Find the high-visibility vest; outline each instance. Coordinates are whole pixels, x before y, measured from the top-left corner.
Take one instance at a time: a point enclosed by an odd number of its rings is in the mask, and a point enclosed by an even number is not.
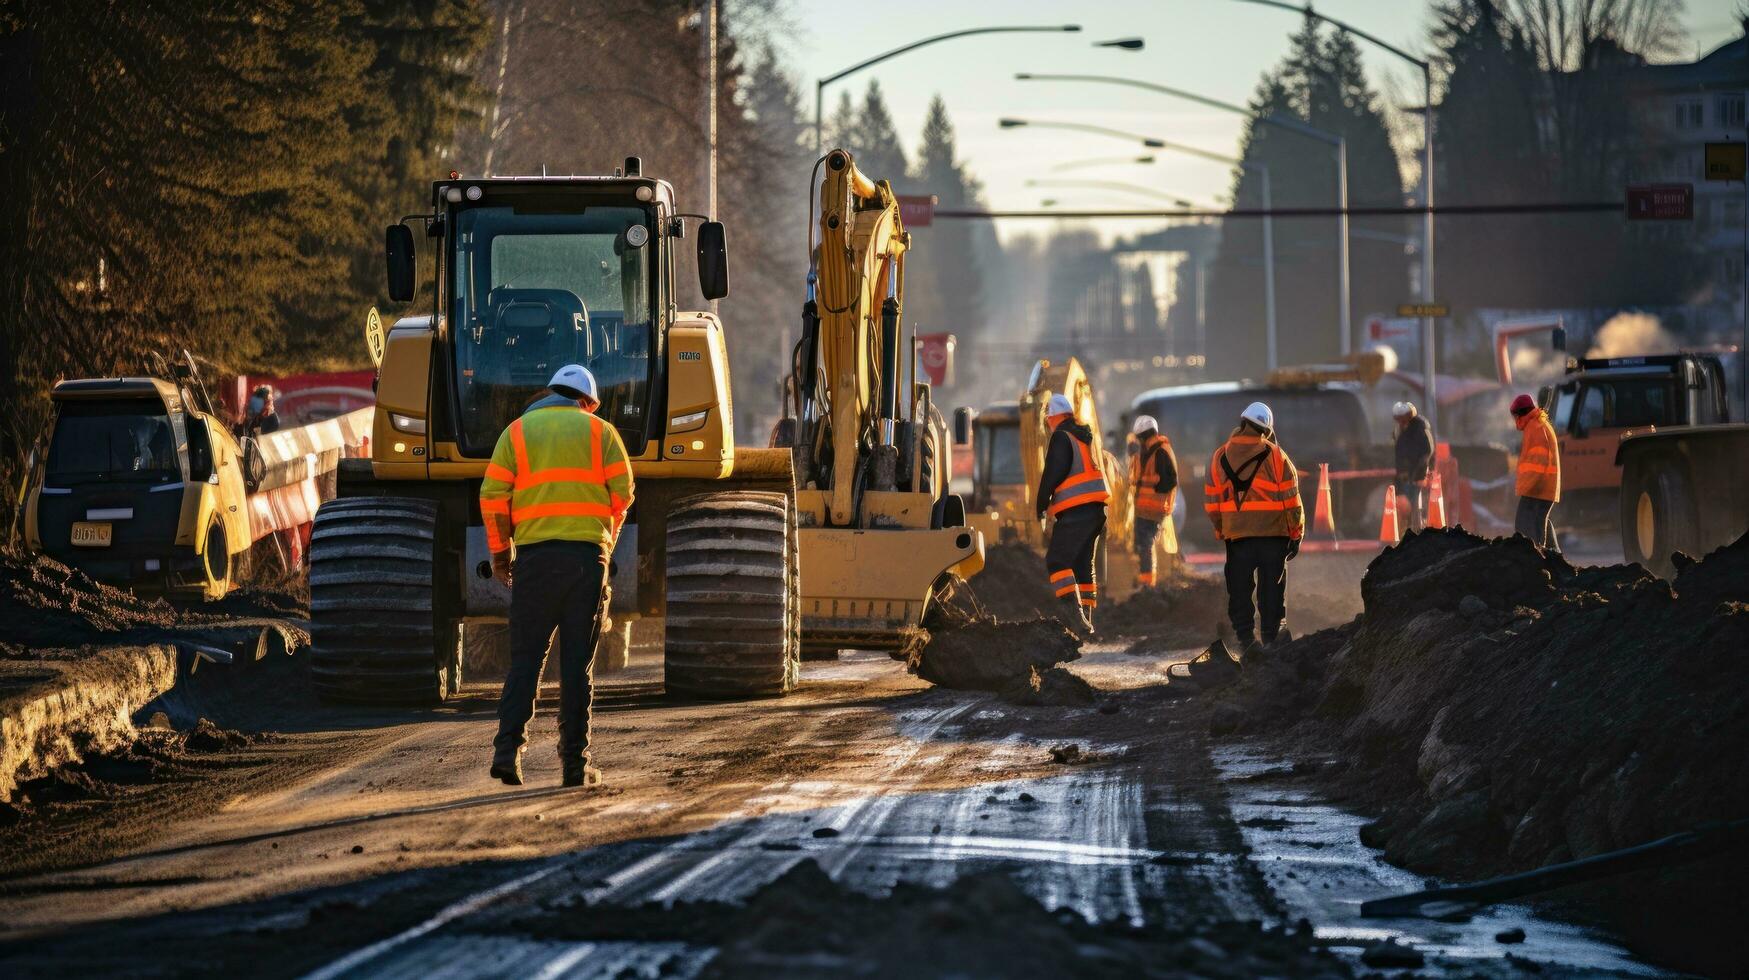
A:
[[[512,539],[521,546],[551,540],[590,542],[610,550],[633,499],[634,489],[628,456],[616,429],[579,406],[560,405],[533,408],[512,423],[500,437],[480,488],[480,505],[489,548],[494,554],[508,548]]]
[[[1279,446],[1252,433],[1236,433],[1214,453],[1208,470],[1208,482],[1205,486],[1205,509],[1221,541],[1250,537],[1302,537],[1304,516],[1295,467]]]
[[[1516,477],[1516,491],[1519,496],[1558,502],[1560,498],[1561,480],[1560,460],[1555,432],[1544,409],[1536,409],[1517,420],[1522,438]]]
[[[1169,439],[1157,431],[1142,444],[1138,453],[1131,461],[1132,474],[1131,481],[1135,489],[1135,511],[1138,518],[1160,523],[1172,514],[1174,505],[1174,493],[1162,493],[1156,489],[1161,475],[1160,465],[1171,448]]]
[[[1054,516],[1070,508],[1083,505],[1108,502],[1110,495],[1103,473],[1094,461],[1090,444],[1059,424],[1056,430],[1068,436],[1076,452],[1072,455],[1069,473],[1053,491],[1047,513]]]

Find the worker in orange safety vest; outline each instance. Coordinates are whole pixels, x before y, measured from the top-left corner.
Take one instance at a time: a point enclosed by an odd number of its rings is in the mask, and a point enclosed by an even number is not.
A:
[[[1156,567],[1156,543],[1163,523],[1171,519],[1178,480],[1176,457],[1169,439],[1158,431],[1157,421],[1150,415],[1140,415],[1134,420],[1132,434],[1138,446],[1137,452],[1130,460],[1130,481],[1134,491],[1134,524],[1133,543],[1139,562],[1138,584],[1144,588],[1152,588],[1157,584]]]
[[[602,774],[589,763],[590,669],[606,611],[608,569],[614,543],[634,497],[629,457],[615,427],[594,414],[600,403],[595,378],[585,367],[573,364],[561,368],[548,384],[550,394],[534,402],[500,437],[481,485],[479,501],[495,578],[510,587],[510,662],[500,703],[491,775],[510,785],[522,785],[521,760],[550,640],[557,651],[560,665],[559,753],[564,786],[599,785]]]
[[[1071,403],[1062,394],[1053,394],[1047,402],[1047,421],[1052,431],[1040,480],[1035,496],[1037,516],[1042,526],[1047,515],[1053,519],[1045,558],[1050,584],[1060,602],[1059,618],[1071,631],[1084,638],[1093,635],[1093,613],[1098,604],[1096,558],[1104,530],[1110,492],[1094,454],[1091,429],[1075,418]]]
[[[1560,456],[1556,435],[1546,412],[1538,406],[1529,394],[1520,394],[1511,402],[1510,411],[1522,436],[1516,475],[1516,491],[1519,497],[1514,529],[1540,547],[1559,552],[1559,544],[1551,518],[1553,506],[1560,500],[1561,480]]]
[[[1284,639],[1286,564],[1297,556],[1304,527],[1304,512],[1295,465],[1275,441],[1273,413],[1265,403],[1254,402],[1243,411],[1238,427],[1211,458],[1205,490],[1205,508],[1218,539],[1226,544],[1225,580],[1227,585],[1229,618],[1242,649],[1253,650],[1258,644],[1253,618],[1260,620],[1263,645]]]

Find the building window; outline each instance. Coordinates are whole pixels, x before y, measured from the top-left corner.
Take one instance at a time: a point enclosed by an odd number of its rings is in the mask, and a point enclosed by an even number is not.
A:
[[[1745,125],[1745,97],[1741,95],[1724,95],[1717,98],[1715,110],[1718,127],[1741,128]]]
[[[1676,125],[1678,129],[1698,128],[1703,125],[1704,114],[1702,102],[1683,102],[1676,105]]]
[[[1720,200],[1720,225],[1727,229],[1738,229],[1742,227],[1744,214],[1744,203],[1741,197],[1733,196]]]

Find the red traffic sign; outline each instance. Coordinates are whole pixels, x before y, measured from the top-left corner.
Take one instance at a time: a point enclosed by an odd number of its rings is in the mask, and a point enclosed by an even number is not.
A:
[[[938,199],[935,195],[898,195],[901,221],[907,227],[929,227],[932,223],[934,209]]]
[[[955,335],[950,333],[916,334],[918,363],[933,385],[951,384],[954,376],[954,358],[957,342]]]
[[[1627,186],[1627,218],[1631,220],[1693,220],[1693,184],[1679,184],[1637,184]]]

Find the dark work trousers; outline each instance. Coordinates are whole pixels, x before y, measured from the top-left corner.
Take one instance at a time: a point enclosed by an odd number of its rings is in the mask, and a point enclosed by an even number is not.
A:
[[[1248,537],[1226,541],[1227,555],[1225,567],[1229,617],[1234,630],[1242,639],[1254,635],[1253,592],[1256,596],[1255,615],[1261,622],[1262,637],[1267,641],[1274,638],[1285,618],[1285,580],[1287,556],[1290,540],[1286,537]]]
[[[1559,553],[1560,547],[1551,518],[1554,501],[1525,496],[1520,497],[1515,518],[1515,530],[1529,539],[1534,545]]]
[[[527,727],[533,716],[548,648],[556,629],[560,673],[559,752],[561,760],[587,757],[591,702],[590,669],[600,631],[605,601],[606,559],[602,547],[587,542],[547,541],[516,548],[510,614],[510,663],[500,703],[500,729],[494,741],[496,758],[509,759],[527,743]]]
[[[1398,481],[1395,484],[1397,499],[1408,502],[1409,514],[1406,530],[1420,530],[1424,525],[1425,504],[1424,495],[1425,489],[1423,483],[1416,481]]]
[[[1045,557],[1047,569],[1055,586],[1059,581],[1058,573],[1066,570],[1072,572],[1080,604],[1089,612],[1097,605],[1097,588],[1095,564],[1099,541],[1102,537],[1106,521],[1105,506],[1100,503],[1078,505],[1064,511],[1055,519]]]
[[[1147,586],[1154,586],[1156,542],[1160,531],[1161,522],[1136,517],[1134,521],[1133,544],[1139,563],[1139,573],[1142,577],[1141,584]]]

